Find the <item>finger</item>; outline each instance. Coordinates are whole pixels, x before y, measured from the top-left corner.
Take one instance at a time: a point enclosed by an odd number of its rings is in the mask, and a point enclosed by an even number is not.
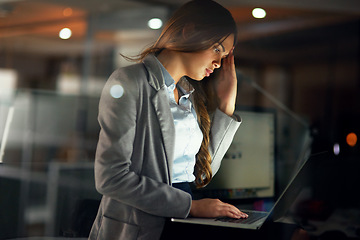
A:
[[[237,218],[246,218],[249,216],[245,213],[244,213],[234,206],[232,205],[230,205],[231,210],[229,211]]]
[[[234,61],[234,56],[233,51],[231,51],[228,56],[227,59],[229,64],[232,64]]]
[[[228,217],[234,218],[238,219],[246,217],[240,213],[236,211],[230,211],[225,215]]]
[[[238,213],[231,212],[232,216],[230,217],[237,218],[248,218],[248,215],[242,212]]]
[[[234,58],[233,49],[231,52],[230,63],[230,65],[233,66],[234,64]]]
[[[227,58],[226,57],[227,62],[227,66],[229,67],[230,70],[234,65],[234,58],[233,51],[230,51],[230,52]]]
[[[225,69],[228,71],[228,70],[232,70],[234,67],[234,56],[231,51],[228,56],[224,59],[223,64]]]
[[[223,65],[223,69],[224,73],[229,73],[227,72],[231,71],[232,67],[231,66],[231,62],[230,58],[232,57],[226,57],[228,58],[224,59]]]
[[[241,216],[244,218],[248,218],[248,214],[245,213],[240,211],[241,212]]]
[[[228,204],[226,204],[226,216],[234,218],[241,218],[242,216],[241,211],[237,208],[232,205]]]

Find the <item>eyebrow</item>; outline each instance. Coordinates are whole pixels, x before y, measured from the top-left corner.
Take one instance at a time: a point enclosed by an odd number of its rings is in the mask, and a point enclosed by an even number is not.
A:
[[[223,51],[224,52],[225,52],[225,48],[222,43],[220,43],[218,44],[222,47]],[[229,54],[228,54],[223,57],[223,58],[227,58]]]
[[[222,47],[223,51],[224,53],[225,51],[225,49],[222,43],[220,43],[218,44]]]

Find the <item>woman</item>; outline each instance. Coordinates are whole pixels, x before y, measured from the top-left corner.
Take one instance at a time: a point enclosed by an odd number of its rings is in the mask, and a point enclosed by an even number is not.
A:
[[[167,217],[185,218],[189,215],[203,217],[226,216],[236,218],[248,217],[235,207],[215,199],[192,200],[190,185],[192,181],[199,187],[206,186],[219,168],[221,160],[229,146],[240,123],[239,117],[233,116],[237,89],[233,52],[237,34],[235,23],[230,13],[220,5],[210,0],[195,0],[186,4],[179,9],[168,22],[155,44],[140,55],[137,59],[140,63],[117,70],[111,75],[104,88],[99,105],[99,121],[101,128],[95,162],[95,172],[96,188],[103,196],[89,239],[159,239]]]

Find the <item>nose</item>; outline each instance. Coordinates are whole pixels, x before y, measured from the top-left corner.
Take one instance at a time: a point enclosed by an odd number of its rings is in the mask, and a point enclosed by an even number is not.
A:
[[[214,68],[220,68],[221,66],[221,60],[214,60],[213,63]]]

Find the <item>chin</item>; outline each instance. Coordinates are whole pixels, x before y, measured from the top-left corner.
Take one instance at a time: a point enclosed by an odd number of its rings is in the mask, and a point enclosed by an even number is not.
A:
[[[203,80],[206,76],[202,75],[198,76],[197,75],[194,79],[193,77],[194,80],[199,81]]]
[[[206,76],[186,76],[188,77],[192,79],[192,80],[199,81],[203,80],[205,77]]]

